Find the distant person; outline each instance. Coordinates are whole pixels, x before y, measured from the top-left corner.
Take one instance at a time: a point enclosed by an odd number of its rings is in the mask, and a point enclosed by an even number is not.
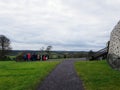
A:
[[[35,61],[35,54],[34,52],[31,56],[32,61]]]
[[[37,54],[35,54],[35,60],[37,60]]]
[[[49,58],[49,55],[44,55],[46,56],[46,60],[50,59]]]
[[[45,62],[46,60],[46,56],[44,54],[43,59]]]
[[[23,57],[24,61],[28,60],[27,59],[27,55],[25,53]]]
[[[30,61],[31,57],[31,54],[29,52],[27,55],[28,60]]]
[[[34,59],[34,57],[32,53],[31,55],[31,61],[35,60]]]
[[[40,56],[41,55],[37,54],[37,60],[40,60]]]

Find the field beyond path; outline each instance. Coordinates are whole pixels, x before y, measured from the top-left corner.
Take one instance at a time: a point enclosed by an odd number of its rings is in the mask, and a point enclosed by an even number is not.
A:
[[[57,67],[43,82],[38,89],[39,90],[84,90],[82,83],[82,82],[77,75],[74,68],[74,62],[77,60],[66,60],[64,61],[59,65]]]

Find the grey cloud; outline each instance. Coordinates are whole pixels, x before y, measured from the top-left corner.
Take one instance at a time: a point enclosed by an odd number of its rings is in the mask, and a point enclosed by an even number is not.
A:
[[[114,26],[117,22],[119,19],[120,12],[119,9],[119,5],[120,1],[116,0],[116,4],[114,0],[108,0],[104,1],[94,0],[91,1],[87,0],[22,0],[24,1],[16,0],[0,0],[0,34],[4,34],[10,38],[12,42],[13,49],[37,49],[45,45],[45,46],[49,45],[53,45],[55,51],[56,50],[89,50],[93,49],[94,50],[98,50],[105,47],[106,43],[109,39],[110,33]]]

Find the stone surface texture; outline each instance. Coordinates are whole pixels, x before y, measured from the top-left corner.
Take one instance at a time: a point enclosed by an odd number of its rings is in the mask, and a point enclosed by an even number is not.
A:
[[[109,48],[109,52],[107,53],[111,54],[114,54],[118,56],[120,56],[120,20],[117,25],[116,25],[111,33],[110,40]]]

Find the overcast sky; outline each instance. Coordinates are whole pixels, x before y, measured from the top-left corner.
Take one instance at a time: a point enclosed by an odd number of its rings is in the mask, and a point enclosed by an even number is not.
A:
[[[106,46],[106,42],[108,41],[110,37],[110,33],[119,20],[120,18],[120,0],[0,0],[0,34],[3,34],[7,36],[11,41],[11,45],[13,49],[24,50],[38,50],[42,47],[47,47],[45,46],[51,45],[53,46],[53,50],[67,50],[71,51],[72,50],[81,51],[98,50],[103,48]]]

